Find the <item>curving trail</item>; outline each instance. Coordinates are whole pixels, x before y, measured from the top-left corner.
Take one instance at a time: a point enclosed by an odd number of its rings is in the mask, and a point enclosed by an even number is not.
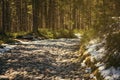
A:
[[[2,54],[0,54],[0,79],[23,80],[90,80],[83,77],[84,71],[85,70],[81,68],[79,61],[77,61],[79,57],[79,55],[77,52],[79,49],[80,43],[80,39],[46,39],[48,40],[33,41],[29,41],[25,42],[21,41],[21,44],[17,44],[16,47]]]

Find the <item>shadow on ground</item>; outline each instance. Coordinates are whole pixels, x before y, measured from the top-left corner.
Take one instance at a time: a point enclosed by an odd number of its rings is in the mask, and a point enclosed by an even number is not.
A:
[[[23,44],[25,45],[18,45],[13,49],[9,51],[2,54],[0,54],[0,75],[5,76],[6,76],[6,80],[8,79],[15,80],[62,80],[60,79],[69,80],[82,80],[83,78],[83,72],[84,72],[82,68],[81,67],[79,62],[72,62],[73,57],[75,59],[79,58],[80,57],[75,54],[74,53],[75,50],[78,50],[78,45],[76,48],[76,45],[65,47],[62,48],[58,46],[50,45],[39,45],[31,44],[27,45]],[[56,54],[53,53],[57,51],[55,50],[59,50],[60,49],[64,49],[68,51],[67,53],[61,52],[63,51],[58,51],[58,53]],[[47,47],[47,49],[45,48],[42,47]],[[72,54],[70,54],[71,52],[72,50]],[[69,51],[70,49],[70,53]],[[54,48],[51,48],[52,47]],[[55,48],[57,49],[54,49]]]
[[[3,75],[9,76],[16,80],[27,80],[31,79],[38,80],[42,79],[45,80],[49,80],[49,79],[51,80],[55,78],[56,78],[56,80],[57,80],[57,78],[57,77],[62,79],[66,79],[68,78],[72,79],[81,78],[81,72],[83,71],[81,71],[79,63],[66,63],[68,62],[57,63],[55,59],[57,58],[57,55],[49,54],[51,53],[47,52],[43,54],[36,54],[22,53],[24,54],[18,53],[13,53],[15,54],[10,53],[4,54],[0,56],[0,65],[3,65],[1,66],[0,67],[0,74]]]

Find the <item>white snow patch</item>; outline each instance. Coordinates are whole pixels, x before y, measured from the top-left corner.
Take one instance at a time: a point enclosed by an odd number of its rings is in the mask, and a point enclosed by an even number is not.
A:
[[[113,68],[115,67],[111,67],[102,71],[101,72],[102,76],[107,80],[116,80],[120,79],[120,70],[118,69]]]
[[[87,51],[84,53],[91,54],[91,62],[94,62],[94,59],[97,60],[97,64],[94,65],[97,67],[98,67],[98,69],[101,74],[105,80],[119,80],[120,78],[120,68],[116,69],[115,68],[111,66],[111,67],[106,69],[105,65],[106,67],[105,63],[101,62],[101,59],[106,55],[104,53],[106,52],[105,48],[103,44],[104,42],[105,44],[105,40],[101,41],[103,42],[98,42],[96,38],[96,40],[94,39],[95,40],[91,40],[87,46],[86,45]],[[81,64],[82,66],[86,66],[85,61],[85,59]],[[93,75],[90,76],[93,77]]]
[[[102,62],[103,63],[99,62],[98,63],[94,65],[97,67],[99,67],[104,65],[106,65]]]
[[[0,49],[0,53],[5,53],[3,52],[8,51],[14,48],[16,45],[3,44],[1,45],[6,47]]]
[[[83,62],[81,64],[82,67],[85,67],[86,66],[85,61],[84,59]]]
[[[95,43],[92,45],[88,45],[87,47],[87,51],[86,52],[91,54],[91,60],[93,63],[93,58],[96,58],[94,59],[99,60],[103,58],[104,54],[103,53],[101,53],[105,51],[104,47],[101,48],[97,50],[95,49],[100,46],[102,43]]]
[[[105,69],[105,65],[100,66],[99,69],[98,67],[99,71],[103,71]]]

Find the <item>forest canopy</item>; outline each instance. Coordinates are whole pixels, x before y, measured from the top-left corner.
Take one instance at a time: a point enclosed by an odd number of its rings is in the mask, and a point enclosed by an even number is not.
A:
[[[1,33],[14,32],[18,32],[25,31],[29,32],[33,31],[35,32],[41,28],[45,28],[53,30],[64,29],[70,29],[68,30],[77,29],[84,29],[95,28],[96,30],[106,32],[107,29],[109,29],[108,25],[114,22],[115,21],[111,18],[114,17],[119,17],[120,12],[119,7],[120,9],[120,1],[118,0],[77,0],[0,0],[0,31]]]

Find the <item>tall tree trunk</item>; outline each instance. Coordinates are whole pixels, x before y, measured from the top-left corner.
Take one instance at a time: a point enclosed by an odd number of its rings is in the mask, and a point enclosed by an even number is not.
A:
[[[9,1],[7,0],[2,0],[2,33],[5,34],[7,30],[8,32],[10,28],[10,13],[9,9],[10,11]]]
[[[0,0],[0,34],[2,31],[2,1]]]
[[[39,22],[39,1],[41,0],[32,0],[32,4],[33,14],[33,33],[37,33],[38,32]]]

